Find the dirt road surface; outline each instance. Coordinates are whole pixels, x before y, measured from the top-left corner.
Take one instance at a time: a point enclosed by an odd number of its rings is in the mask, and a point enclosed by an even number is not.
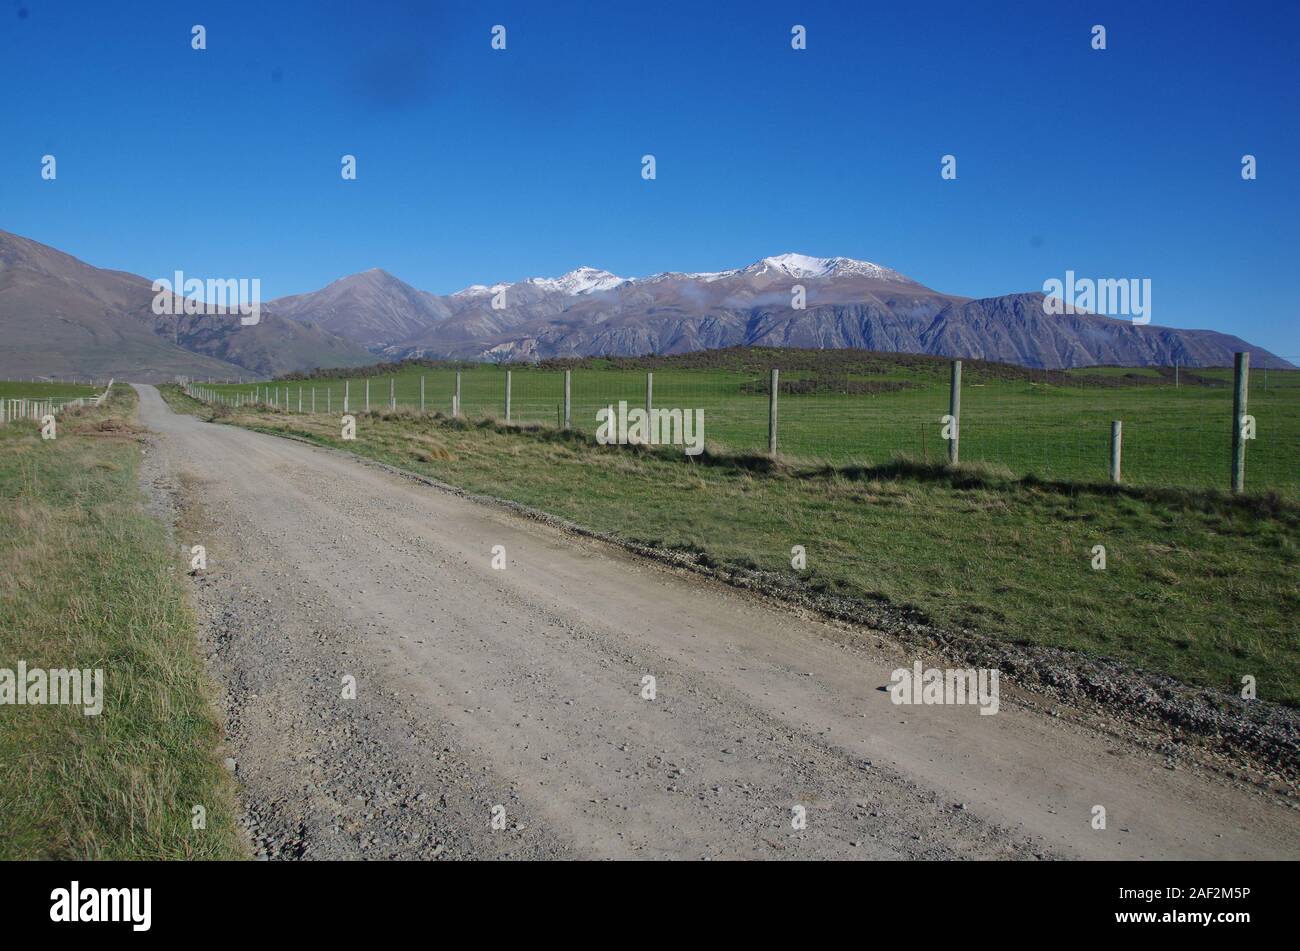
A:
[[[208,570],[193,579],[204,645],[226,723],[228,766],[236,771],[253,851],[267,858],[1083,858],[1300,857],[1297,811],[1271,796],[1194,769],[1169,769],[1162,756],[1018,704],[1004,677],[1000,713],[981,716],[976,706],[896,706],[884,690],[892,670],[915,660],[891,644],[413,481],[340,453],[172,413],[152,386],[138,386],[141,422],[157,434],[144,472],[154,497],[176,505],[178,546],[205,545]],[[1091,828],[1095,805],[1106,808],[1106,829]],[[643,699],[645,676],[655,677],[655,699]],[[504,546],[505,568],[493,568],[494,546]]]

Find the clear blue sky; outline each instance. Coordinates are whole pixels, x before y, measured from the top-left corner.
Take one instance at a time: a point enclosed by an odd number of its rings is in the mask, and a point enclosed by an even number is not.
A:
[[[1153,323],[1229,330],[1283,355],[1300,356],[1300,64],[1300,3],[1118,2],[644,3],[138,2],[0,1],[0,226],[102,265],[157,278],[180,268],[192,276],[261,277],[264,298],[314,289],[348,273],[381,266],[420,288],[445,294],[470,283],[557,274],[586,263],[625,275],[732,267],[783,251],[857,257],[892,266],[938,290],[975,296],[1039,289],[1050,276],[1147,277],[1153,281]],[[1258,156],[1259,180],[1241,181],[1241,154]],[[339,178],[342,154],[358,156],[358,181]],[[940,180],[940,156],[957,155],[958,180]],[[658,180],[640,179],[641,154],[657,155]],[[57,156],[58,181],[40,180],[40,157]],[[790,50],[791,25],[807,26],[808,50]],[[1093,23],[1108,27],[1108,50],[1089,48]],[[490,28],[507,26],[508,50],[490,50]],[[190,27],[207,26],[207,51],[190,49]]]

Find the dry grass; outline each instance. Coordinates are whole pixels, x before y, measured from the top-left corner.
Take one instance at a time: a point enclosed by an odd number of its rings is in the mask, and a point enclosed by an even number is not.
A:
[[[233,858],[244,855],[233,819],[233,789],[214,752],[221,738],[197,649],[194,622],[178,578],[182,560],[168,548],[164,529],[142,511],[136,477],[139,451],[129,419],[135,396],[128,387],[118,387],[102,408],[62,418],[58,439],[42,442],[33,426],[0,427],[0,589],[5,607],[0,619],[0,667],[99,668],[104,671],[104,709],[99,716],[85,716],[79,706],[0,706],[0,859],[81,859]],[[192,829],[191,810],[196,804],[206,807],[206,830]]]

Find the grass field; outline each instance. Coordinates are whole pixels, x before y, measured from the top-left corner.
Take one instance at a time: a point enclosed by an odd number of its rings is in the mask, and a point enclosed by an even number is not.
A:
[[[162,526],[143,512],[137,478],[140,448],[129,422],[136,394],[119,384],[102,407],[70,411],[59,418],[58,438],[43,442],[34,423],[19,421],[0,430],[0,668],[98,668],[104,671],[103,713],[86,717],[79,706],[0,705],[0,859],[138,859],[243,857],[233,818],[231,783],[214,754],[221,737],[203,675],[193,621],[179,576],[185,565],[180,552],[170,549]],[[206,830],[191,828],[194,805],[206,807]]]
[[[0,380],[0,399],[71,399],[96,396],[103,389],[88,385],[61,383],[9,381]]]
[[[942,623],[965,626],[1008,640],[1073,649],[1172,674],[1185,681],[1235,691],[1246,673],[1258,678],[1261,699],[1300,704],[1300,592],[1297,587],[1300,505],[1275,497],[1233,497],[1218,492],[1067,487],[1020,480],[978,464],[952,474],[936,466],[885,466],[876,470],[832,469],[783,465],[766,472],[753,458],[690,460],[668,452],[594,446],[587,437],[548,430],[522,432],[493,424],[437,419],[406,412],[359,414],[356,442],[341,442],[337,418],[261,410],[215,411],[224,422],[307,437],[480,492],[518,501],[621,537],[705,554],[715,561],[801,575],[811,586],[915,609]],[[211,414],[213,410],[170,387],[164,394],[179,411]],[[792,545],[807,547],[808,570],[796,573],[789,562]],[[1098,543],[1107,549],[1107,569],[1092,569],[1091,551]]]
[[[619,401],[645,406],[647,368],[654,371],[653,405],[704,409],[706,442],[716,451],[766,451],[768,428],[767,367],[782,368],[778,430],[779,452],[789,458],[835,464],[882,464],[900,453],[925,462],[947,457],[939,419],[949,410],[949,362],[938,358],[888,356],[850,351],[754,351],[640,360],[583,360],[572,363],[572,426],[594,433],[597,409]],[[961,460],[996,463],[1018,474],[1053,480],[1100,482],[1108,479],[1111,420],[1123,421],[1123,478],[1130,485],[1227,488],[1229,476],[1232,405],[1231,370],[1181,371],[1177,387],[1171,369],[1096,368],[1060,373],[967,361],[962,377]],[[1247,488],[1300,498],[1300,371],[1276,371],[1252,373],[1248,409],[1257,421],[1258,437],[1247,446]],[[303,410],[326,411],[341,413],[346,381],[352,410],[364,409],[368,379],[371,409],[388,405],[391,384],[398,406],[419,407],[421,378],[425,379],[425,409],[450,414],[457,369],[454,365],[405,366],[371,375],[278,381],[277,398],[296,410],[301,389]],[[562,421],[563,371],[560,364],[512,367],[512,421],[558,424]],[[467,364],[461,368],[462,413],[472,418],[504,416],[505,368]],[[256,385],[212,387],[228,396],[258,393]]]

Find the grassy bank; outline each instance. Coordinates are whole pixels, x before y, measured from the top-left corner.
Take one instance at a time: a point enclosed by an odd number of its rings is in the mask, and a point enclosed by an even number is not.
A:
[[[193,619],[183,597],[181,552],[170,549],[162,526],[142,510],[137,474],[141,450],[129,423],[136,397],[129,387],[118,385],[103,407],[60,415],[57,439],[42,442],[35,424],[20,422],[0,429],[0,668],[100,668],[104,671],[103,712],[91,717],[75,706],[0,705],[0,859],[92,858],[101,859],[236,858],[244,856],[233,819],[231,783],[215,754],[221,736],[204,679]],[[206,808],[206,830],[192,829],[192,807]]]
[[[1244,674],[1256,676],[1261,699],[1300,704],[1300,597],[1296,584],[1300,506],[1272,496],[1237,499],[1217,493],[1055,485],[1017,478],[987,465],[952,474],[934,465],[884,465],[874,468],[773,468],[756,456],[688,463],[682,457],[592,445],[588,437],[547,431],[528,432],[399,413],[359,415],[356,442],[341,442],[337,417],[221,411],[224,422],[297,434],[480,492],[517,501],[632,540],[705,553],[716,561],[796,574],[818,588],[919,610],[940,623],[963,626],[1009,640],[1081,650],[1235,693]],[[795,572],[790,562],[792,545],[806,546],[807,570]],[[171,389],[173,404],[201,412],[202,406]],[[1106,548],[1106,570],[1091,568],[1095,545]]]

